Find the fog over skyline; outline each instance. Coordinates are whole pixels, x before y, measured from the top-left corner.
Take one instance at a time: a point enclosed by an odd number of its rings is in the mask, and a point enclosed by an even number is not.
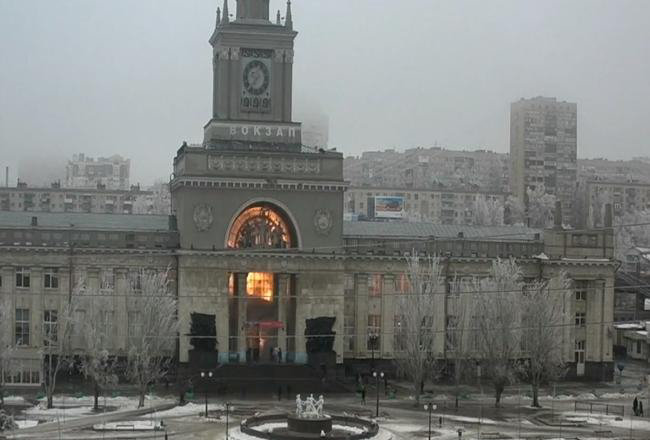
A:
[[[349,156],[368,150],[439,146],[455,149],[485,149],[508,152],[510,103],[522,97],[547,96],[578,103],[578,156],[626,159],[650,154],[650,25],[650,1],[555,0],[533,1],[509,0],[353,0],[293,0],[292,9],[297,36],[294,72],[294,119],[300,121],[300,113],[319,108],[330,117],[330,145]],[[80,152],[90,156],[122,155],[132,159],[132,183],[147,183],[170,175],[174,154],[183,141],[201,143],[203,126],[211,117],[212,75],[211,47],[207,41],[214,29],[216,9],[224,0],[56,0],[0,0],[0,166],[10,165],[14,171],[25,158],[43,161]],[[285,1],[271,0],[272,14],[285,8]],[[235,0],[230,1],[231,12],[235,12]]]

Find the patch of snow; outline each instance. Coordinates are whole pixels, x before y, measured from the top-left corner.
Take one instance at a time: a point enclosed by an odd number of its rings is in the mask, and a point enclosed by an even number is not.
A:
[[[614,324],[614,328],[619,329],[624,329],[622,330],[629,329],[635,329],[639,330],[644,328],[644,325],[643,325],[639,323],[622,323],[620,324]]]
[[[174,417],[192,416],[205,413],[205,404],[198,404],[190,402],[183,406],[177,406],[174,408],[168,410],[157,412],[152,414],[155,418]],[[224,405],[220,404],[208,404],[208,412],[212,411],[221,410],[225,409]]]
[[[581,393],[575,398],[578,400],[593,400],[597,399],[597,396],[595,394],[591,393]]]
[[[4,399],[5,404],[27,404],[28,402],[21,396],[5,396]]]
[[[17,425],[19,429],[30,428],[38,425],[39,422],[36,420],[14,420]]]
[[[135,421],[123,421],[110,423],[106,423],[93,425],[93,430],[98,431],[152,431],[160,429],[160,424],[152,421],[137,420]]]
[[[619,417],[613,415],[593,414],[585,412],[567,412],[562,415],[565,419],[575,421],[583,421],[588,424],[592,425],[613,427],[627,429],[650,431],[650,420],[634,417],[626,417],[621,420],[615,420]]]
[[[480,422],[481,424],[492,425],[496,424],[497,422],[493,420],[485,418],[480,418],[482,419],[471,417],[459,416],[442,414],[443,420],[451,420],[457,422],[474,423],[478,424]]]

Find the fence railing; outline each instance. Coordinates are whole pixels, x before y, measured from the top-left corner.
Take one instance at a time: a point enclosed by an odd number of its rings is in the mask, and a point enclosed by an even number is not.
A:
[[[622,417],[625,415],[625,409],[624,405],[616,404],[601,403],[588,401],[574,401],[574,411],[588,411],[591,413],[599,413],[609,415],[618,415]]]

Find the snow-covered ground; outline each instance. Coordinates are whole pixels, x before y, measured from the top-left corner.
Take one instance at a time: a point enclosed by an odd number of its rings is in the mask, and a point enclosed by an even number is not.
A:
[[[593,414],[586,412],[566,412],[561,414],[563,418],[570,421],[579,421],[591,425],[607,427],[613,427],[627,429],[650,431],[650,420],[636,417],[626,417],[621,420],[616,420],[618,416],[599,414]]]
[[[153,431],[161,428],[160,423],[152,421],[142,420],[138,420],[134,421],[123,421],[111,423],[99,424],[93,425],[93,429],[97,431]]]
[[[24,397],[18,396],[5,396],[4,399],[5,404],[12,405],[28,404],[28,403]]]
[[[191,416],[200,414],[204,414],[205,410],[205,404],[198,404],[190,402],[183,406],[178,406],[174,408],[168,410],[157,412],[151,415],[158,419],[168,417],[176,417]],[[221,410],[225,409],[224,405],[220,404],[208,404],[208,412],[212,411]]]
[[[29,428],[32,427],[37,426],[39,422],[36,420],[15,420],[16,425],[17,424],[19,429]]]
[[[96,414],[93,410],[94,400],[92,396],[77,397],[63,396],[55,396],[53,400],[54,408],[48,409],[46,406],[46,399],[40,399],[39,404],[23,411],[23,415],[29,419],[50,421],[55,420],[69,420]],[[99,402],[100,406],[100,414],[103,407],[107,407],[113,410],[121,411],[138,409],[138,396],[119,396],[114,397],[101,398]],[[145,400],[145,408],[148,407],[172,403],[175,401],[170,398],[162,398],[154,396],[147,396]]]

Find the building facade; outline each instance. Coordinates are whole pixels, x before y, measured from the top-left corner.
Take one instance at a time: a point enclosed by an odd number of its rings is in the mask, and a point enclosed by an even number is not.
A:
[[[511,104],[510,141],[511,183],[511,191],[519,200],[526,202],[526,190],[543,187],[546,193],[555,195],[562,204],[563,211],[570,219],[569,224],[576,224],[573,218],[577,176],[577,107],[576,103],[559,102],[554,98],[537,97],[530,99],[522,99]]]
[[[57,183],[48,188],[36,187],[28,187],[27,184],[21,182],[17,187],[0,187],[0,211],[23,212],[38,213],[43,212],[82,213],[129,214],[165,214],[161,212],[155,212],[155,208],[159,205],[158,201],[159,195],[156,191],[141,191],[137,185],[128,190],[96,189],[62,188]]]
[[[231,21],[227,0],[218,14],[217,27],[210,41],[213,48],[214,83],[212,119],[206,124],[202,146],[183,145],[176,154],[171,185],[173,216],[133,216],[117,214],[0,212],[0,266],[2,299],[11,318],[2,322],[21,360],[20,374],[8,377],[13,385],[35,385],[43,380],[40,371],[44,331],[58,324],[53,319],[77,281],[82,279],[99,294],[114,336],[113,354],[123,357],[128,347],[128,333],[138,330],[138,311],[130,300],[140,270],[169,271],[178,300],[179,333],[176,353],[179,363],[193,369],[192,316],[205,315],[214,323],[217,351],[214,361],[223,364],[262,364],[270,362],[274,347],[282,349],[284,363],[305,364],[321,353],[335,367],[347,366],[357,372],[372,361],[389,363],[401,354],[396,341],[396,296],[405,293],[406,256],[415,251],[441,258],[448,278],[485,276],[497,258],[516,258],[527,278],[547,279],[564,270],[573,281],[574,295],[561,344],[572,376],[601,380],[612,375],[612,331],[615,263],[611,228],[575,232],[557,227],[547,231],[513,227],[482,228],[469,226],[422,223],[344,222],[343,156],[335,151],[304,149],[301,143],[301,124],[292,121],[291,102],[293,43],[296,36],[289,2],[284,21],[270,22],[268,0],[239,0],[235,19]],[[436,298],[440,316],[437,342],[430,348],[438,359],[454,359],[446,340],[446,318],[453,314],[452,299],[446,294]],[[323,348],[318,340],[323,335],[332,345]]]
[[[403,211],[398,219],[404,221],[426,222],[449,225],[470,225],[474,222],[477,199],[481,198],[487,201],[497,201],[504,207],[508,194],[504,193],[446,189],[429,189],[362,187],[351,186],[345,193],[345,214],[353,218],[371,220],[376,218],[375,197],[391,197],[401,199],[403,203]]]
[[[108,158],[96,158],[87,157],[82,153],[73,156],[73,160],[69,161],[66,167],[66,175],[65,186],[69,188],[80,188],[89,189],[101,187],[107,188],[113,190],[128,190],[130,185],[130,160],[117,155],[112,156]]]

